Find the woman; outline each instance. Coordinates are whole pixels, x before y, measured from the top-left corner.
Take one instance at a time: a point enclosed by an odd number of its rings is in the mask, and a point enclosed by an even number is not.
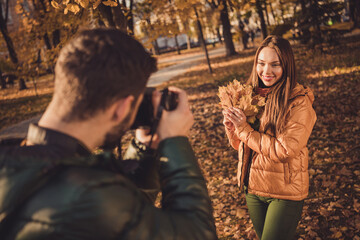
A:
[[[314,98],[311,90],[297,83],[295,73],[295,63],[292,50],[288,40],[275,36],[268,36],[261,44],[256,53],[252,72],[249,81],[257,92],[266,97],[266,103],[263,115],[260,120],[260,129],[254,129],[247,123],[245,114],[238,108],[228,108],[223,111],[225,129],[231,145],[238,151],[239,160],[238,167],[238,183],[240,187],[245,189],[247,204],[250,216],[259,239],[284,239],[289,240],[294,237],[297,225],[301,216],[304,200],[308,194],[309,183],[308,166],[308,150],[306,145],[316,120],[316,115],[312,105]]]

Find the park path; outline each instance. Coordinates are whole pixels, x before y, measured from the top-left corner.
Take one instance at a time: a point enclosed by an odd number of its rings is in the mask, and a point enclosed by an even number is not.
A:
[[[186,72],[189,68],[198,64],[205,59],[205,55],[203,51],[188,54],[178,55],[165,58],[159,59],[159,63],[174,64],[164,68],[151,75],[147,85],[149,87],[155,87],[159,85],[164,82],[166,82],[177,76],[182,74]],[[25,138],[26,136],[28,127],[30,123],[35,123],[39,121],[41,115],[40,115],[3,129],[0,133],[0,141],[4,139],[13,138]],[[224,45],[209,51],[209,57],[215,57],[225,55],[225,49]]]
[[[173,56],[169,58],[160,59],[158,63],[168,63],[170,64],[175,63],[174,65],[161,69],[152,75],[150,78],[147,86],[154,87],[175,77],[184,73],[191,67],[200,63],[200,61],[205,59],[205,55],[204,52],[198,52],[184,55]],[[209,51],[209,57],[215,57],[220,56],[225,54],[225,46],[220,47]]]

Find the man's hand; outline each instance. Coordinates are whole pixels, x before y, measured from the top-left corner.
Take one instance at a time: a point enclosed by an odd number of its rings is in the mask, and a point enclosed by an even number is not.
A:
[[[138,128],[135,132],[135,138],[142,143],[149,147],[149,145],[151,138],[150,129]],[[161,94],[160,91],[156,90],[155,89],[152,93],[152,104],[154,107],[154,116],[156,115],[161,98]],[[158,145],[160,141],[157,133],[155,133],[153,137],[152,142],[150,148],[153,149],[157,149]]]
[[[186,92],[185,91],[175,87],[169,87],[169,91],[177,93],[179,98],[178,105],[176,109],[172,111],[168,111],[164,110],[157,130],[158,135],[160,141],[166,138],[174,137],[179,136],[187,136],[190,129],[194,122],[193,116],[190,110]]]

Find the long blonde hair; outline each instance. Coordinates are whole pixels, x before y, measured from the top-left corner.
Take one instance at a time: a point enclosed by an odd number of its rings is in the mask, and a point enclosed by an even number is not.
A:
[[[264,39],[258,49],[257,49],[254,61],[252,72],[249,78],[248,83],[252,85],[256,89],[258,88],[261,80],[258,76],[256,69],[259,52],[265,47],[269,47],[275,50],[280,60],[280,62],[283,72],[281,79],[271,87],[272,89],[268,97],[264,113],[267,120],[265,127],[265,131],[270,130],[275,135],[282,132],[285,121],[285,116],[288,105],[291,92],[296,85],[296,75],[295,62],[293,52],[289,42],[281,37],[271,35]]]

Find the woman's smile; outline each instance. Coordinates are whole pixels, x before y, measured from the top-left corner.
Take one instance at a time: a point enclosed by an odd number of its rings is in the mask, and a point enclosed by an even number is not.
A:
[[[259,53],[257,63],[256,70],[259,77],[262,81],[265,86],[270,87],[272,86],[280,80],[282,76],[283,72],[279,57],[276,51],[272,48],[268,47],[264,47]]]
[[[262,79],[265,81],[269,81],[273,80],[275,76],[266,76],[262,75]]]

